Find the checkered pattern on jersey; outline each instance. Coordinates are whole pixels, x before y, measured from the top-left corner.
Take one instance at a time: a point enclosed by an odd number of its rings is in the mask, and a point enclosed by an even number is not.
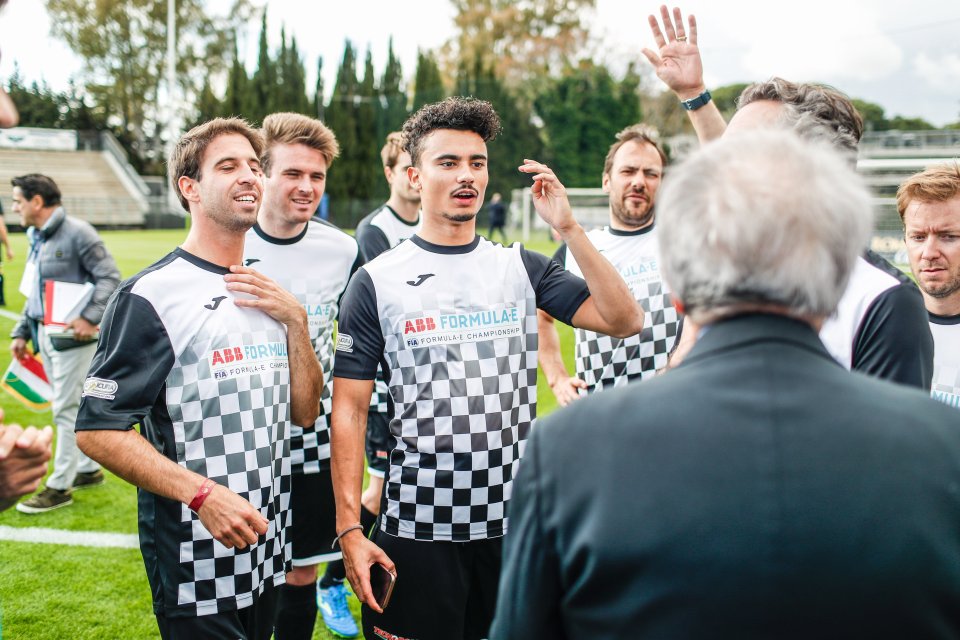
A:
[[[391,455],[386,489],[387,503],[382,530],[392,535],[423,540],[464,541],[503,536],[507,527],[506,507],[514,478],[536,410],[537,357],[538,335],[534,292],[516,254],[516,277],[506,281],[499,277],[473,279],[458,291],[423,292],[418,296],[403,296],[398,299],[403,308],[396,316],[381,315],[381,328],[385,337],[385,356],[391,368],[390,390],[395,407],[389,429],[397,444]],[[403,321],[429,313],[468,313],[476,310],[499,309],[515,305],[521,313],[519,336],[407,349],[404,344]]]
[[[378,365],[374,387],[374,391],[372,395],[369,410],[372,413],[377,413],[387,415],[389,407],[388,400],[389,389],[386,383],[383,379],[382,367]]]
[[[667,357],[673,345],[679,329],[680,318],[660,280],[635,283],[632,288],[645,313],[644,327],[640,334],[621,339],[582,329],[576,329],[575,358],[577,375],[588,384],[588,393],[625,385],[632,380],[650,377],[667,364]]]
[[[287,341],[283,331],[255,318],[249,332],[210,334],[204,326],[177,359],[166,381],[166,403],[175,434],[178,460],[188,468],[227,487],[249,501],[269,522],[268,532],[259,542],[242,550],[228,549],[215,540],[188,506],[181,504],[179,563],[176,567],[177,605],[203,615],[238,609],[252,604],[255,593],[261,593],[269,581],[278,585],[287,570],[291,553],[284,533],[290,522],[291,461],[289,447],[289,377],[287,369],[271,369],[258,373],[220,380],[213,378],[207,355],[213,350],[235,346]]]
[[[332,405],[332,368],[335,345],[333,337],[335,321],[337,316],[340,291],[331,291],[321,279],[305,277],[297,277],[285,282],[279,282],[308,308],[308,320],[311,339],[324,376],[324,385],[321,391],[320,412],[313,429],[304,429],[297,425],[291,425],[291,454],[294,473],[316,473],[329,466],[330,452],[330,439],[329,430]]]

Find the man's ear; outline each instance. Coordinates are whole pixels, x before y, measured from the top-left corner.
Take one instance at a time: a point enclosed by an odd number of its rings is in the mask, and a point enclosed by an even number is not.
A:
[[[199,202],[200,198],[198,185],[198,181],[187,176],[180,176],[177,181],[177,185],[184,198],[189,202]]]
[[[604,173],[602,177],[602,191],[605,193],[609,193],[610,177],[608,173]]]
[[[416,166],[411,166],[407,168],[407,173],[408,179],[413,188],[419,192],[422,188],[420,177],[420,172]]]

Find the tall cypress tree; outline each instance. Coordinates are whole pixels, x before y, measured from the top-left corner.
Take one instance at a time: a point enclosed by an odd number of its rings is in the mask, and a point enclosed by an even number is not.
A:
[[[277,85],[277,76],[274,63],[271,59],[267,38],[267,23],[266,12],[264,10],[259,41],[258,66],[252,80],[252,91],[253,103],[247,106],[248,111],[247,116],[249,120],[258,123],[267,115],[275,111],[274,105]]]
[[[252,106],[253,101],[250,96],[249,77],[239,57],[236,38],[233,40],[233,57],[227,80],[226,92],[219,113],[224,116],[238,116],[243,117],[247,116],[248,107]]]
[[[433,54],[429,52],[418,51],[418,62],[415,77],[413,108],[414,112],[426,104],[442,100],[446,95],[439,67]]]
[[[331,98],[326,110],[326,123],[336,135],[341,149],[341,156],[333,165],[328,175],[327,192],[330,197],[331,217],[342,226],[349,225],[351,216],[350,203],[352,185],[357,177],[357,169],[349,151],[357,148],[357,108],[355,101],[358,97],[359,89],[356,71],[356,54],[351,43],[348,39],[345,43],[343,56]]]
[[[400,61],[394,54],[391,37],[388,46],[388,57],[380,85],[380,93],[381,97],[377,131],[377,145],[382,145],[387,134],[393,131],[399,130],[409,114],[408,107],[408,97],[403,85],[403,75]]]
[[[379,100],[371,51],[368,46],[365,58],[363,79],[359,89],[359,103],[357,107],[356,134],[356,147],[352,151],[355,161],[356,171],[352,194],[363,209],[371,209],[374,205],[371,201],[377,192],[377,184],[382,181],[378,158],[377,119]],[[368,201],[365,205],[361,201]]]

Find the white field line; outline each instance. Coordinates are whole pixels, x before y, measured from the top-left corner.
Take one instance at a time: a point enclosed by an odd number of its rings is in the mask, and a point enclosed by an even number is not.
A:
[[[19,320],[22,314],[17,314],[5,309],[0,309],[0,316],[16,321]]]
[[[122,548],[139,549],[138,535],[128,534],[76,531],[72,531],[35,527],[21,527],[0,526],[0,541],[21,542],[109,548]]]

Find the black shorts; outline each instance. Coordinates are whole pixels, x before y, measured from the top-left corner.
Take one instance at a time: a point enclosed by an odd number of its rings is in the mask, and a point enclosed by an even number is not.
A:
[[[262,593],[257,596],[251,606],[237,610],[211,615],[184,617],[170,617],[160,614],[156,615],[162,640],[195,640],[199,638],[212,639],[270,640],[273,634],[275,617],[277,588],[272,586],[266,586]]]
[[[371,411],[368,413],[365,445],[369,475],[383,479],[389,465],[389,455],[394,446],[394,441],[389,431],[389,423],[386,414]]]
[[[442,542],[420,541],[392,536],[378,529],[372,539],[396,564],[397,577],[390,603],[382,615],[362,606],[363,633],[368,640],[390,639],[397,637],[421,640],[478,640],[486,638],[494,615],[502,554],[502,538],[463,542]]]
[[[294,566],[308,566],[340,559],[341,555],[339,546],[332,550],[331,545],[336,538],[336,517],[331,470],[327,468],[311,474],[293,474],[291,496],[292,525],[288,531],[292,544]]]

